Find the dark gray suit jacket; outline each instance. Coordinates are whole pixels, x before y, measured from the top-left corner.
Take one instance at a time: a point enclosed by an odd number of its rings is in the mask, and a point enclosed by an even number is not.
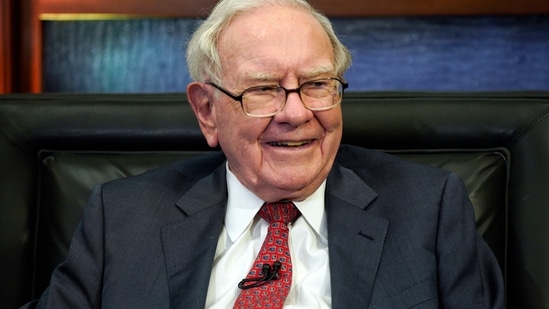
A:
[[[503,308],[503,286],[500,269],[489,249],[475,231],[473,210],[461,181],[455,175],[433,168],[405,162],[382,153],[343,145],[327,181],[326,204],[328,223],[331,282],[333,308]],[[39,301],[28,304],[28,308],[120,308],[204,308],[213,259],[224,218],[227,194],[223,154],[218,153],[181,162],[134,177],[108,183],[94,189],[82,220],[74,236],[66,261],[55,270],[50,286]]]

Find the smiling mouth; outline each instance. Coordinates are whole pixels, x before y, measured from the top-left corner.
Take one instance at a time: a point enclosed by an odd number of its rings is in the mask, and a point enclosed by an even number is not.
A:
[[[272,146],[279,147],[297,147],[307,145],[311,143],[313,141],[311,140],[307,140],[305,141],[285,141],[269,142],[268,144]]]

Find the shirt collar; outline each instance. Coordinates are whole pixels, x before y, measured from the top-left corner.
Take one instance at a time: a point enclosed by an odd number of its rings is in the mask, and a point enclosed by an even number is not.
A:
[[[261,206],[265,202],[244,186],[229,169],[228,164],[226,164],[228,197],[227,211],[225,217],[225,227],[230,240],[233,243],[249,228]],[[303,201],[294,203],[299,210],[306,221],[323,241],[327,241],[327,226],[325,212],[324,201],[326,181],[324,181],[318,189],[313,194]]]

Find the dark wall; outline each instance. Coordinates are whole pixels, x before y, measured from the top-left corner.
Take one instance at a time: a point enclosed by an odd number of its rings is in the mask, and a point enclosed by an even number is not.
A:
[[[431,17],[331,19],[342,41],[352,50],[354,58],[353,66],[346,76],[352,91],[400,90],[451,91],[538,90],[549,90],[549,15],[535,16]],[[189,79],[184,59],[185,44],[197,21],[189,19],[129,19],[125,20],[65,21],[44,21],[44,92],[184,92]]]

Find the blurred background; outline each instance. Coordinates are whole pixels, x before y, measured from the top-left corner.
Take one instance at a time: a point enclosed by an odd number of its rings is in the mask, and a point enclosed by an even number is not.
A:
[[[330,17],[340,38],[351,50],[354,58],[353,65],[345,77],[349,83],[351,91],[513,91],[549,90],[549,0],[423,0],[419,1],[397,0],[339,0],[309,1]],[[184,52],[189,35],[217,1],[191,0],[158,0],[149,2],[136,0],[0,0],[0,93],[26,92],[129,93],[183,92],[190,79],[185,65]]]

